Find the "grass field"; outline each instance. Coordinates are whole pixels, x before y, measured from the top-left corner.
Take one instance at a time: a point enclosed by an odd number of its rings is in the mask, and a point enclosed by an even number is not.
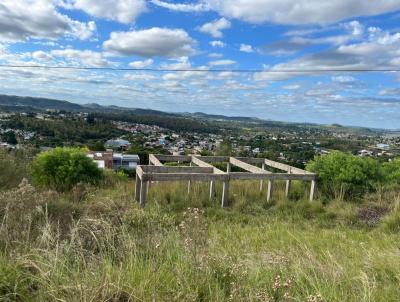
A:
[[[37,192],[26,182],[17,190],[0,193],[1,224],[0,229],[0,301],[7,301],[398,301],[400,296],[400,198],[398,193],[392,191],[367,196],[358,202],[348,203],[337,201],[307,202],[308,184],[294,183],[290,201],[283,197],[283,184],[277,184],[273,202],[265,202],[265,192],[259,193],[259,182],[234,183],[231,187],[231,205],[226,209],[219,209],[220,197],[213,201],[208,200],[208,188],[206,183],[194,183],[188,196],[186,183],[160,183],[151,185],[146,210],[140,209],[133,199],[134,182],[123,180],[115,180],[101,188],[77,187],[72,193]],[[217,197],[222,188],[217,186]]]

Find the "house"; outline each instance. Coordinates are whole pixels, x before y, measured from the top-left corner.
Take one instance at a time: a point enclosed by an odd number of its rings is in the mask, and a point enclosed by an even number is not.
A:
[[[358,152],[359,156],[363,157],[368,156],[372,156],[374,155],[373,151],[365,150],[361,150]]]
[[[129,154],[115,153],[114,152],[113,159],[113,168],[114,170],[121,169],[126,169],[131,170],[136,169],[136,168],[140,163],[140,159],[138,155]]]
[[[112,151],[99,152],[95,151],[91,151],[86,155],[90,158],[97,164],[98,168],[103,169],[111,169],[116,170],[120,169],[135,170],[138,165],[140,164],[140,160],[138,155],[131,154],[115,153]]]
[[[131,144],[127,141],[123,139],[116,139],[112,140],[107,140],[105,144],[106,148],[118,149],[122,149],[126,150]]]
[[[390,149],[390,145],[382,143],[378,143],[376,146],[376,148],[383,150],[388,150]]]
[[[98,168],[103,169],[107,168],[108,169],[112,169],[113,167],[113,152],[102,152],[90,151],[88,155],[89,158],[93,159],[93,161],[97,164]]]

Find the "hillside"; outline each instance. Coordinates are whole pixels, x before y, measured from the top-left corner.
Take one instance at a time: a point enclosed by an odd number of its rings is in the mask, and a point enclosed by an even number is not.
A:
[[[231,116],[207,114],[200,112],[191,113],[165,112],[157,110],[136,108],[131,108],[115,106],[103,106],[95,103],[91,103],[83,105],[54,99],[0,95],[0,108],[11,111],[22,111],[24,110],[31,111],[51,109],[57,110],[74,111],[102,113],[110,113],[116,115],[121,114],[125,116],[129,115],[150,117],[154,120],[154,117],[161,117],[180,118],[210,122],[218,122],[239,123],[239,126],[261,127],[289,129],[293,127],[298,128],[317,128],[342,132],[349,132],[361,135],[375,135],[387,132],[381,129],[372,129],[360,127],[347,127],[340,125],[323,125],[304,123],[293,123],[277,121],[268,121],[250,117]]]

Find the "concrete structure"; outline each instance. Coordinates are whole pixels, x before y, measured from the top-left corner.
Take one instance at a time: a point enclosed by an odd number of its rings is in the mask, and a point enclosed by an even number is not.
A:
[[[268,180],[268,184],[266,198],[268,202],[271,199],[273,191],[273,182],[277,180],[286,180],[286,186],[285,195],[289,195],[292,180],[310,181],[311,183],[309,198],[311,202],[314,198],[316,187],[316,174],[294,167],[285,164],[262,158],[252,158],[221,156],[204,156],[192,155],[188,156],[182,155],[178,156],[170,155],[149,155],[149,165],[145,166],[138,166],[136,173],[136,185],[135,198],[143,208],[146,203],[146,199],[149,183],[155,181],[188,181],[188,190],[190,190],[190,181],[205,181],[210,182],[210,199],[214,198],[215,194],[215,181],[219,181],[223,182],[223,188],[221,204],[222,207],[226,206],[229,199],[229,188],[231,180],[260,180],[260,190],[263,191],[263,182]],[[162,162],[168,162],[189,163],[191,166],[164,166]],[[215,167],[210,163],[222,163],[223,161],[227,166],[226,172]],[[236,166],[247,172],[231,172],[231,166]],[[283,171],[283,173],[274,173],[266,170],[267,167]],[[254,165],[261,165],[261,169],[260,167]]]

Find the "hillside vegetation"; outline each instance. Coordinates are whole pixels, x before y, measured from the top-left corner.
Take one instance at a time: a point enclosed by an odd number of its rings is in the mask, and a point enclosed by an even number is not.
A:
[[[398,172],[398,161],[389,167],[379,167],[379,173],[391,173],[389,178],[380,178],[369,186],[360,186],[356,178],[345,178],[342,183],[354,185],[354,194],[331,196],[331,191],[320,188],[318,201],[307,202],[308,186],[300,182],[294,182],[290,198],[284,198],[284,183],[277,183],[272,202],[266,202],[266,192],[259,192],[259,183],[255,181],[235,182],[231,185],[230,206],[225,209],[219,208],[219,199],[208,201],[208,183],[192,183],[191,193],[187,195],[187,183],[155,183],[150,187],[147,209],[142,210],[134,200],[134,182],[120,173],[105,173],[97,185],[79,183],[70,190],[59,192],[44,188],[33,188],[29,169],[13,174],[9,168],[0,171],[3,180],[0,198],[0,300],[9,301],[397,301],[400,294],[400,194],[395,179]],[[20,160],[12,154],[1,154],[4,166],[14,164],[15,171],[23,168],[15,164]],[[216,196],[220,196],[222,187],[218,184]],[[362,168],[357,175],[362,178]],[[348,163],[347,168],[355,167]]]

